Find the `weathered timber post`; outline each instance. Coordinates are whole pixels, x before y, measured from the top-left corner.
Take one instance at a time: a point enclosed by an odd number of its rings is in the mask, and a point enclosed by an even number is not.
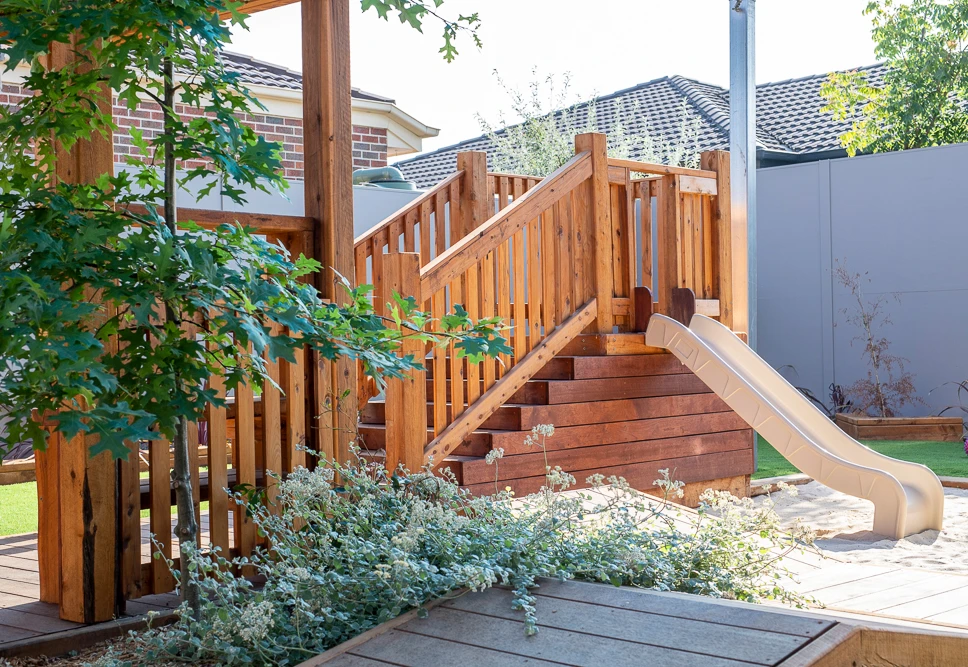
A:
[[[718,275],[714,275],[713,296],[720,301],[720,321],[735,331],[746,331],[747,322],[745,289],[741,287],[738,293],[734,286],[745,286],[747,279],[745,260],[746,238],[745,227],[732,224],[731,209],[730,157],[727,151],[708,151],[701,154],[701,168],[717,172],[717,195],[712,199],[713,245],[713,256]],[[737,248],[741,249],[738,257],[733,251]]]
[[[423,466],[424,450],[427,443],[427,395],[426,370],[422,369],[409,371],[403,379],[391,379],[387,381],[385,410],[386,436],[386,462],[388,470],[392,472],[401,464],[410,471],[417,471]],[[392,294],[397,293],[404,297],[413,296],[420,302],[420,257],[418,253],[389,253],[384,256],[384,268],[388,293],[388,301],[392,301]],[[413,355],[418,362],[424,363],[426,344],[420,340],[407,339],[400,345],[399,356]]]
[[[346,295],[336,284],[336,272],[351,280],[355,273],[354,266],[352,190],[352,137],[349,30],[349,0],[317,0],[301,3],[302,32],[305,214],[316,221],[313,245],[309,253],[324,265],[317,284],[324,298],[342,302]],[[342,358],[334,362],[321,361],[315,353],[310,373],[311,445],[324,456],[344,462],[349,459],[349,445],[357,429],[358,391],[355,360]],[[343,397],[338,406],[334,397]]]
[[[59,603],[61,619],[77,622],[92,623],[110,620],[118,614],[122,605],[119,561],[118,464],[107,451],[92,458],[88,452],[98,436],[81,433],[68,441],[56,434],[51,437],[54,446],[37,460],[39,519],[38,552],[42,600]],[[72,184],[92,183],[101,175],[114,173],[113,138],[94,133],[90,140],[78,142],[68,150],[58,149],[54,177],[58,182]],[[49,56],[49,69],[61,70],[80,57],[75,44],[53,43]],[[112,107],[111,93],[103,85],[93,101],[109,114]]]
[[[598,333],[612,334],[614,326],[613,300],[614,290],[613,257],[608,170],[607,144],[606,135],[599,133],[588,133],[575,136],[576,153],[589,152],[592,160],[591,189],[589,203],[590,213],[587,217],[589,225],[587,238],[595,260],[591,277],[594,286],[592,292],[597,300],[597,310],[598,314],[595,327]]]

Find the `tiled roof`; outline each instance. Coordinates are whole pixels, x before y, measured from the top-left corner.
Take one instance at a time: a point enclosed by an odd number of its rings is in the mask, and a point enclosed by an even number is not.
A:
[[[726,149],[729,141],[729,93],[727,89],[679,76],[671,76],[654,80],[598,98],[593,103],[598,127],[607,133],[619,120],[627,134],[647,132],[661,144],[675,144],[685,123],[690,126],[699,118],[697,143],[700,150]],[[818,91],[828,74],[757,85],[757,145],[764,150],[803,154],[840,149],[839,137],[849,126],[849,122],[836,122],[831,115],[819,113],[823,103]],[[456,170],[456,153],[471,150],[493,151],[493,143],[486,134],[396,163],[408,179],[423,188],[431,187]],[[585,126],[588,110],[585,106],[566,116],[577,127]],[[883,76],[884,65],[862,68],[869,73],[872,83],[877,84]],[[633,148],[631,158],[638,158]]]
[[[277,88],[296,90],[302,90],[302,74],[282,66],[264,62],[243,54],[222,51],[228,71],[239,73],[241,82],[247,85],[258,85]],[[357,99],[391,103],[395,103],[394,99],[361,90],[357,88],[352,88],[352,97]]]

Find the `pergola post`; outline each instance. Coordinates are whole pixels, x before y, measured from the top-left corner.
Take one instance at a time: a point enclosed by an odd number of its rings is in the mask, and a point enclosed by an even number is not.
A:
[[[305,215],[316,220],[312,253],[324,265],[317,285],[323,297],[339,302],[346,299],[343,289],[336,284],[340,276],[350,280],[354,275],[353,237],[352,140],[349,28],[349,0],[308,0],[301,3],[302,28]],[[357,366],[354,360],[342,358],[333,363],[317,360],[313,365],[311,404],[317,425],[315,443],[318,452],[342,462],[349,459],[349,446],[357,427]]]
[[[107,451],[92,458],[89,454],[90,446],[96,442],[96,436],[80,434],[68,441],[56,433],[51,436],[52,447],[37,459],[39,524],[38,551],[42,598],[46,601],[59,603],[60,617],[70,621],[88,623],[108,621],[120,612],[123,600],[120,594],[118,498],[118,464]],[[89,141],[79,141],[68,150],[58,150],[54,175],[56,181],[69,184],[92,183],[103,174],[114,172],[113,137],[94,134]],[[79,58],[74,44],[53,43],[49,56],[49,69],[60,70]],[[110,112],[112,105],[111,93],[104,85],[94,101],[102,110]]]
[[[734,263],[748,268],[743,274],[734,278],[732,296],[734,329],[747,332],[749,345],[756,349],[756,166],[755,77],[755,0],[730,0],[730,170],[731,224],[735,241],[744,236],[745,244],[734,243],[732,250]]]

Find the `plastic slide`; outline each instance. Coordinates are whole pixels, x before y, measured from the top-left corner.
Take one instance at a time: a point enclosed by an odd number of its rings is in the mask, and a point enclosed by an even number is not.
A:
[[[799,470],[834,490],[871,501],[875,508],[873,532],[896,539],[931,529],[941,530],[944,501],[943,488],[937,476],[923,465],[897,460],[873,451],[850,437],[724,325],[703,315],[695,314],[688,327],[677,321],[661,315],[652,315],[646,334],[646,344],[668,349]]]

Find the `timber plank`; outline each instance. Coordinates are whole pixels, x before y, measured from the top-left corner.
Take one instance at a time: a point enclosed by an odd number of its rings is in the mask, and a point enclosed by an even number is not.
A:
[[[599,605],[581,600],[545,597],[538,606],[538,622],[541,633],[546,628],[577,632],[603,638],[620,640],[696,654],[697,662],[704,655],[769,665],[775,664],[809,641],[808,637],[776,633],[766,630],[745,628],[733,625],[725,625],[671,615],[657,616],[638,610]],[[495,589],[485,595],[467,595],[444,604],[443,608],[454,609],[511,620],[521,619],[521,613],[512,607],[514,596],[511,590]]]
[[[516,620],[501,619],[444,607],[435,609],[426,619],[412,621],[400,627],[401,631],[458,642],[463,645],[502,651],[516,655],[579,666],[598,667],[604,664],[644,665],[659,664],[669,667],[733,667],[742,663],[731,660],[633,642],[601,637],[596,635],[544,626],[536,637],[526,637],[523,631],[523,615]],[[464,664],[456,655],[450,664]],[[402,644],[397,643],[397,652],[402,654]]]
[[[706,393],[710,390],[698,377],[691,373],[640,378],[626,378],[618,380],[610,378],[583,380],[547,381],[547,399],[549,404],[563,404],[606,401],[619,399]]]
[[[750,432],[746,430],[654,440],[594,446],[548,452],[547,465],[559,466],[565,471],[624,466],[658,460],[668,460],[689,456],[703,456],[720,452],[748,449],[751,443]],[[462,464],[463,480],[465,485],[480,484],[495,480],[508,480],[544,475],[546,467],[546,455],[539,450],[531,453],[505,456],[496,470],[483,459],[472,460]]]
[[[701,414],[730,411],[728,407],[717,395],[710,393],[672,396],[641,398],[575,404],[540,406],[512,406],[519,411],[521,428],[515,430],[529,430],[539,424],[553,424],[557,427],[592,424],[679,415]],[[501,428],[488,426],[486,421],[484,428]]]
[[[643,442],[659,439],[748,429],[747,425],[735,412],[716,412],[708,414],[685,415],[565,427],[556,427],[554,436],[547,441],[546,447],[548,452],[598,445],[605,445],[628,442]],[[523,441],[528,432],[488,430],[490,447],[504,449],[506,457],[535,451],[524,446]]]
[[[576,484],[570,488],[579,489],[588,487],[587,478],[596,473],[606,477],[615,476],[625,478],[631,487],[641,491],[655,490],[655,481],[661,477],[658,470],[669,469],[671,478],[688,484],[729,477],[748,475],[753,472],[752,437],[749,448],[716,453],[607,467],[595,466],[580,470],[565,470],[576,478]],[[536,493],[547,483],[544,474],[537,476],[510,480],[506,482],[518,497]],[[469,491],[476,494],[489,495],[494,493],[493,481],[489,484],[466,485]]]
[[[390,630],[348,653],[354,657],[371,658],[382,662],[372,664],[389,664],[410,667],[424,667],[428,665],[460,665],[466,667],[514,667],[528,665],[547,665],[562,664],[517,655],[504,651],[447,640],[427,635],[399,630]],[[354,667],[356,663],[345,663]]]
[[[714,623],[768,631],[809,638],[818,636],[836,623],[832,621],[815,617],[790,614],[778,614],[763,608],[732,603],[723,603],[713,599],[686,594],[665,592],[660,594],[649,591],[625,587],[617,588],[610,585],[575,581],[561,582],[551,579],[544,579],[533,593],[542,598],[557,598],[581,601],[660,615],[687,618]]]

